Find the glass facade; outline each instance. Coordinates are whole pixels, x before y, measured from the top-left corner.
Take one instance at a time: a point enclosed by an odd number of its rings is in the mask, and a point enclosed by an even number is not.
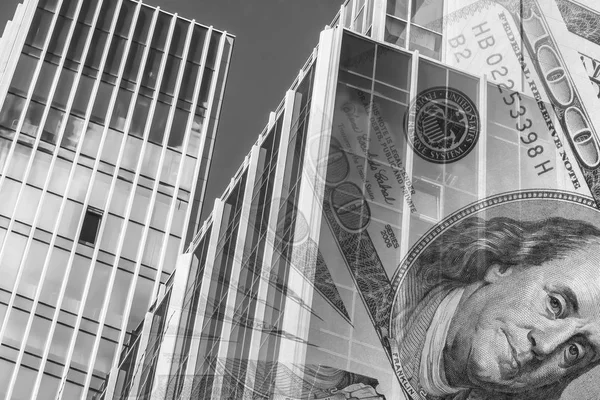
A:
[[[132,0],[29,0],[20,5],[2,40],[15,40],[2,74],[7,90],[0,101],[0,272],[2,276],[0,287],[0,398],[97,398],[108,388],[113,391],[116,382],[109,381],[110,370],[119,364],[119,354],[130,351],[150,305],[157,300],[174,268],[177,256],[195,236],[233,42],[231,35]],[[153,330],[160,331],[161,321],[156,322]]]
[[[550,120],[557,124],[560,116],[552,110],[551,100],[528,88],[524,79],[508,84],[442,64],[442,4],[425,1],[350,1],[346,2],[330,27],[321,33],[321,40],[222,196],[185,253],[180,254],[159,306],[153,306],[118,368],[112,371],[120,382],[114,398],[151,396],[158,399],[315,399],[370,398],[377,399],[470,398],[468,390],[455,397],[434,396],[414,383],[421,372],[407,369],[406,347],[414,338],[396,341],[403,333],[398,325],[407,317],[397,305],[409,302],[414,293],[401,291],[405,282],[422,277],[406,271],[435,235],[470,212],[474,212],[515,193],[566,193],[586,205],[591,192],[575,183],[582,171],[568,168],[563,159],[574,155],[546,130]],[[524,219],[531,207],[516,205],[513,217]],[[465,144],[439,152],[435,150],[464,136]],[[158,333],[154,330],[162,318],[162,306],[171,318]],[[431,146],[428,153],[417,143],[418,135]],[[435,271],[423,278],[439,281]],[[390,33],[404,23],[395,38]],[[542,87],[540,75],[532,78]],[[475,130],[479,139],[469,139]]]

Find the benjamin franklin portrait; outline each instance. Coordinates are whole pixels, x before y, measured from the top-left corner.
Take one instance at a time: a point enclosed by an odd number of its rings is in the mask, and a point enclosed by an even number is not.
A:
[[[578,219],[550,210],[544,216],[543,207],[534,220],[499,214],[492,217],[475,214],[464,218],[437,236],[420,254],[407,273],[397,294],[392,308],[390,335],[407,380],[415,390],[428,399],[461,400],[474,399],[557,400],[570,383],[600,363],[600,228],[586,218]]]

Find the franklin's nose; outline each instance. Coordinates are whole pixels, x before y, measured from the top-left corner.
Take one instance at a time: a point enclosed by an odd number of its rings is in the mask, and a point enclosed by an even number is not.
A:
[[[531,350],[538,359],[542,359],[550,355],[560,346],[568,341],[575,333],[574,328],[564,321],[553,321],[552,324],[549,324],[542,329],[534,328],[529,331],[527,335],[528,340],[531,346]]]

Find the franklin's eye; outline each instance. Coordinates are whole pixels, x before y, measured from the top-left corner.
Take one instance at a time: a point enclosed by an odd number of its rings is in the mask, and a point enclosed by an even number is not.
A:
[[[569,366],[573,365],[583,358],[585,354],[585,348],[577,342],[569,344],[564,351],[564,359],[565,363]]]
[[[559,318],[562,317],[567,308],[565,299],[559,294],[548,294],[547,302],[547,306],[548,310],[552,313],[555,318]]]

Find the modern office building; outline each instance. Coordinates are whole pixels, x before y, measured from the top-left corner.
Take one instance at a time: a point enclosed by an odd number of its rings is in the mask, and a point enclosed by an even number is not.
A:
[[[119,355],[131,345],[137,334],[136,329],[170,277],[177,259],[199,230],[199,220],[234,36],[135,0],[24,0],[4,30],[0,47],[0,399],[93,399],[107,384],[110,370],[119,365]]]
[[[121,356],[121,365],[113,370],[105,398],[202,399],[335,399],[356,398],[421,399],[430,393],[414,387],[395,338],[394,290],[406,274],[407,266],[439,229],[439,221],[453,221],[468,213],[511,198],[552,197],[558,192],[587,205],[598,201],[598,116],[590,111],[597,106],[600,41],[596,26],[585,21],[600,21],[600,11],[569,1],[350,0],[345,2],[332,24],[322,32],[318,44],[222,196],[215,201],[213,211],[185,252],[178,257],[174,272],[136,332],[137,338]],[[579,398],[567,389],[564,399]],[[588,380],[578,384],[593,389]]]
[[[590,111],[597,106],[599,39],[597,28],[583,22],[600,19],[600,12],[568,1],[528,1],[526,13],[515,1],[350,0],[344,3],[334,21],[322,32],[318,44],[222,196],[215,201],[213,211],[185,252],[178,257],[174,272],[136,332],[137,337],[121,356],[121,365],[111,371],[111,384],[103,395],[116,399],[335,399],[356,398],[421,399],[429,394],[412,386],[394,335],[393,293],[411,261],[439,229],[439,221],[453,221],[467,213],[510,198],[550,197],[559,192],[588,205],[598,200],[598,120]],[[579,398],[566,388],[563,399]],[[590,379],[579,384],[594,391]]]

